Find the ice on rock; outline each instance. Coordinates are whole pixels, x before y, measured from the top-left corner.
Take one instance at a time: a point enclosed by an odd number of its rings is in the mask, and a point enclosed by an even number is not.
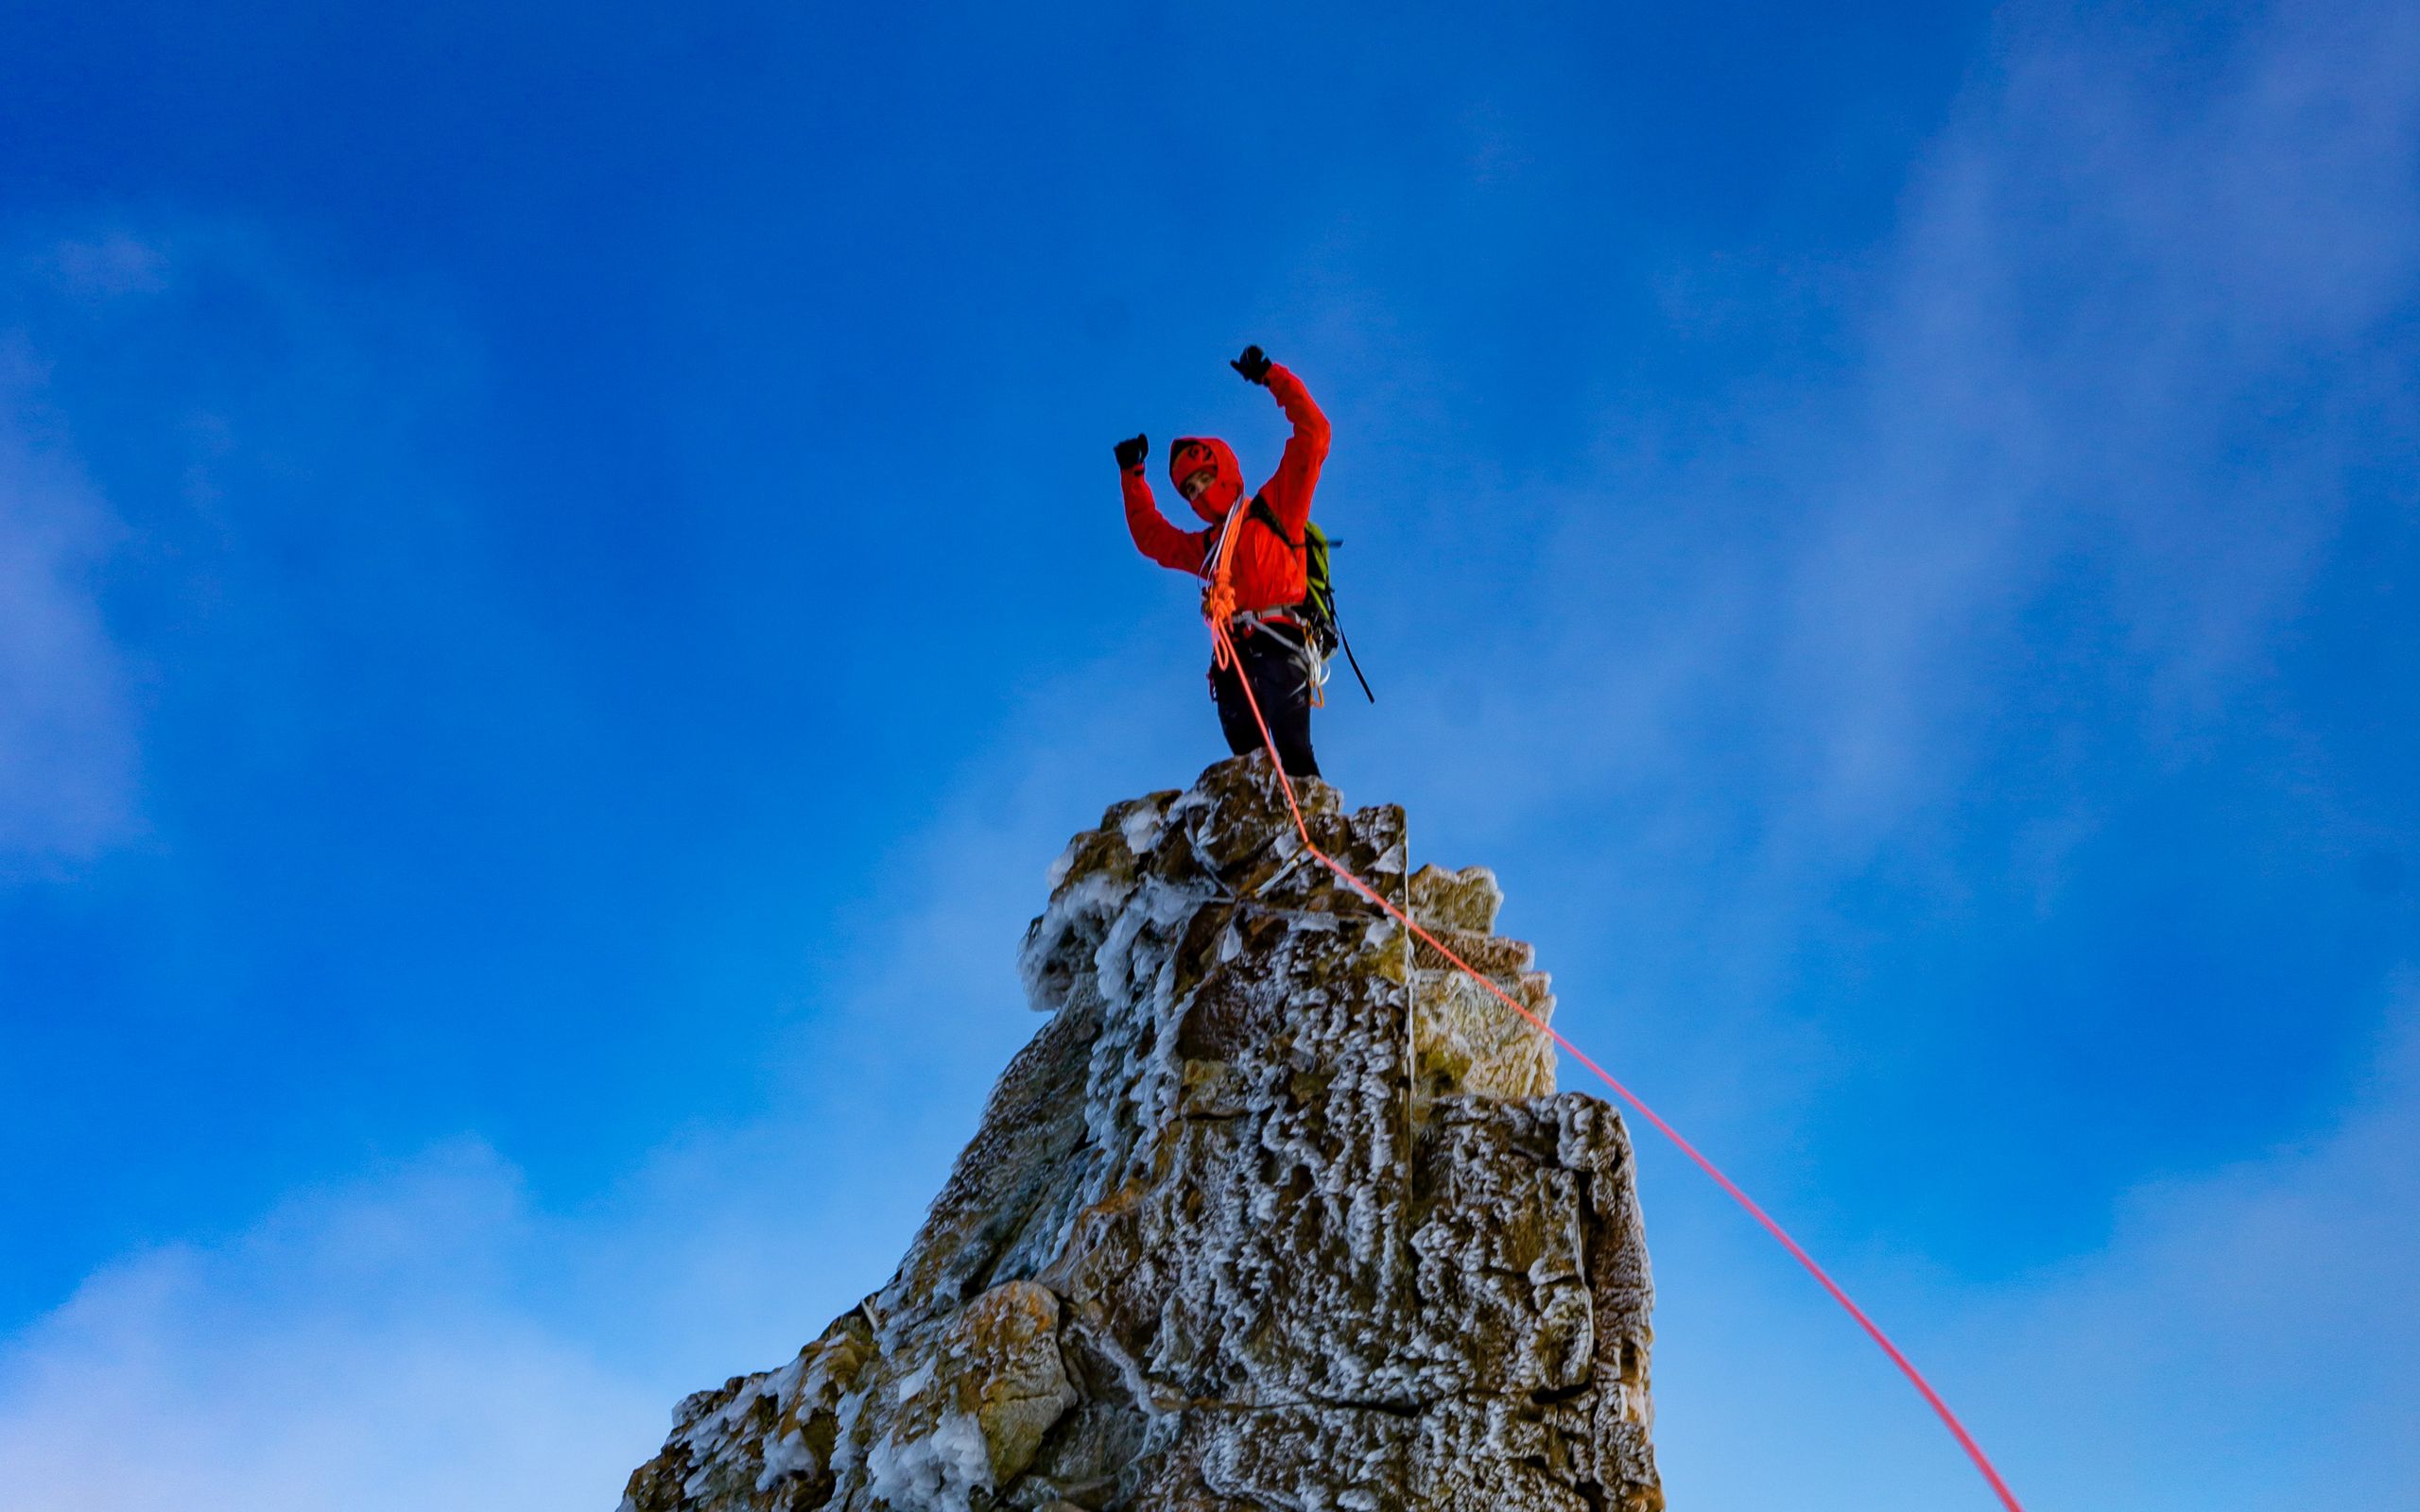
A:
[[[1162,811],[1165,805],[1146,798],[1132,805],[1118,822],[1121,836],[1130,850],[1139,855],[1148,853],[1156,844],[1164,823]]]
[[[1121,802],[1064,850],[1017,959],[1031,1005],[1049,1016],[994,1088],[984,1118],[892,1280],[784,1366],[684,1400],[664,1452],[631,1476],[625,1512],[1087,1512],[1289,1508],[1651,1512],[1663,1504],[1649,1437],[1650,1276],[1623,1121],[1595,1098],[1553,1092],[1553,1058],[1537,1029],[1504,1012],[1307,855],[1264,759],[1220,762],[1189,789]],[[1343,811],[1333,788],[1311,781],[1301,795],[1313,840],[1542,1015],[1553,1001],[1526,947],[1492,934],[1500,894],[1485,868],[1411,870],[1401,810]]]
[[[819,1463],[818,1457],[806,1444],[803,1434],[795,1428],[767,1442],[763,1450],[762,1467],[756,1478],[754,1489],[761,1495],[785,1479],[811,1472]]]
[[[908,1439],[887,1438],[868,1456],[867,1502],[903,1512],[970,1512],[973,1496],[992,1489],[992,1468],[985,1435],[977,1420],[969,1415],[945,1413],[928,1432]]]

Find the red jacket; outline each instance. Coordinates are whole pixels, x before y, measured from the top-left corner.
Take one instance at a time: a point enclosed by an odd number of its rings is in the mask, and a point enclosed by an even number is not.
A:
[[[1231,581],[1239,610],[1286,609],[1302,601],[1307,590],[1303,538],[1318,476],[1328,449],[1330,427],[1298,378],[1285,367],[1271,364],[1266,385],[1294,427],[1275,473],[1258,491],[1283,528],[1283,539],[1249,508],[1237,515],[1238,537],[1232,553]],[[1128,524],[1139,551],[1163,566],[1207,577],[1213,563],[1209,553],[1234,502],[1242,496],[1239,466],[1227,444],[1215,438],[1181,438],[1169,450],[1172,483],[1208,464],[1218,480],[1192,504],[1196,513],[1211,524],[1205,529],[1184,532],[1168,522],[1157,508],[1141,462],[1123,471],[1121,482]]]

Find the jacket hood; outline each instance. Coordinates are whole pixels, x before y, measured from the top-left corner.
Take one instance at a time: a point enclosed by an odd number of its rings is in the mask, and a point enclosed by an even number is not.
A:
[[[1179,438],[1170,448],[1169,473],[1171,483],[1181,488],[1183,481],[1206,464],[1214,470],[1214,483],[1191,503],[1195,513],[1209,524],[1223,520],[1242,492],[1240,468],[1229,445],[1217,438]]]

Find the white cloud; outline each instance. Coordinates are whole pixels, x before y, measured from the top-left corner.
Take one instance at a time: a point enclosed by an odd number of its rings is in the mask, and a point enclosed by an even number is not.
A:
[[[2267,652],[2297,620],[2342,514],[2347,477],[2382,440],[2379,406],[2410,404],[2398,319],[2420,291],[2420,20],[2409,6],[2364,4],[2258,15],[2237,31],[2202,30],[2181,57],[2165,31],[2130,35],[2109,18],[2010,19],[2000,72],[1980,80],[1910,180],[1901,225],[1873,260],[1872,294],[1848,321],[1853,363],[1788,387],[1744,381],[1737,414],[1691,424],[1686,416],[1608,412],[1600,430],[1626,442],[1577,482],[1545,478],[1502,490],[1480,512],[1562,523],[1537,554],[1552,608],[1530,646],[1508,648],[1516,624],[1439,647],[1484,703],[1485,744],[1521,756],[1489,776],[1488,798],[1568,807],[1574,787],[1653,793],[1655,809],[1703,800],[1714,776],[1732,776],[1769,801],[1771,863],[1797,888],[1810,868],[1853,867],[1945,809],[2007,733],[2007,687],[2067,665],[2158,742],[2225,714],[2227,696],[2267,674]],[[1574,739],[1580,713],[1604,712],[1602,739]],[[1443,708],[1432,743],[1455,749]]]
[[[977,753],[925,831],[902,840],[853,948],[811,971],[838,987],[789,1044],[767,1048],[781,1088],[775,1111],[685,1132],[609,1192],[566,1213],[533,1209],[509,1162],[472,1141],[337,1186],[296,1193],[241,1233],[163,1247],[110,1265],[0,1350],[0,1512],[283,1511],[610,1508],[629,1472],[660,1446],[674,1401],[734,1372],[775,1365],[888,1277],[980,1112],[984,1091],[1016,1045],[1036,1030],[1011,969],[1017,940],[1068,830],[1095,821],[1094,780],[1063,760],[1066,742],[1114,746],[1120,720],[1090,693],[1104,669],[1092,668],[1035,691],[1014,716],[1020,759]]]
[[[1535,696],[1489,703],[1486,744],[1573,782],[1604,780],[1609,744],[1634,753],[1624,780],[1799,793],[1742,765],[1743,730],[1783,731],[1781,761],[1816,756],[1794,846],[1856,854],[1956,787],[1971,753],[1975,661],[2063,552],[2105,536],[2124,546],[2109,592],[2129,625],[2144,701],[2187,710],[2254,663],[2325,545],[2325,494],[2338,461],[2326,439],[2215,497],[2174,488],[2222,464],[2226,406],[2302,354],[2356,339],[2409,293],[2419,250],[2409,163],[2418,70],[2409,15],[2376,7],[2273,23],[2204,90],[2158,108],[2126,56],[2029,40],[2003,87],[1977,101],[1919,187],[1858,415],[1805,533],[1682,574],[1665,635],[1639,655],[1592,640],[1532,672]],[[0,1507],[605,1506],[681,1392],[786,1354],[895,1255],[948,1142],[1022,1018],[970,1031],[1011,1000],[1007,961],[1067,800],[1044,765],[1003,782],[977,776],[874,911],[907,920],[864,955],[890,967],[798,1074],[803,1085],[865,1074],[892,1094],[908,1032],[969,1068],[913,1119],[767,1123],[697,1135],[576,1221],[532,1213],[494,1157],[465,1147],[339,1191],[297,1196],[251,1231],[118,1263],[0,1352]],[[2137,1191],[2109,1246],[2046,1275],[1974,1289],[1886,1256],[1840,1267],[1883,1278],[1868,1297],[2046,1507],[2385,1503],[2418,1475],[2409,1400],[2420,1040],[2406,1035],[2383,1059],[2375,1089],[2330,1132],[2296,1148]],[[1656,1214],[1668,1307],[1664,1421],[1676,1505],[1982,1505],[1982,1493],[1893,1376],[1842,1367],[1863,1346],[1784,1264]],[[119,665],[83,580],[110,540],[107,514],[60,455],[11,420],[0,438],[0,663],[13,679],[0,707],[0,846],[85,854],[130,825],[132,741]],[[1085,750],[1086,789],[1104,784],[1099,730],[1043,707],[1028,751]],[[1774,670],[1751,708],[1689,715],[1740,667]],[[837,1161],[887,1169],[892,1189],[841,1197],[821,1177]],[[1751,936],[1737,912],[1661,902],[1725,942]],[[86,284],[139,286],[140,260],[93,254]],[[1572,738],[1572,709],[1614,710],[1617,742]],[[1669,847],[1701,860],[1706,837],[1675,802]],[[1197,747],[1212,727],[1198,707],[1175,746]],[[1798,872],[1747,908],[1808,891]]]
[[[2411,1410],[2420,1327],[2411,1289],[2420,1263],[2420,996],[2408,991],[2351,1105],[2325,1129],[2263,1156],[2211,1172],[2149,1183],[2129,1196],[2104,1252],[2065,1267],[2037,1290],[1988,1314],[2003,1336],[2029,1341],[2030,1368],[2059,1382],[2079,1406],[2063,1426],[2072,1459],[2043,1458],[2043,1484],[2068,1503],[2130,1507],[2281,1504],[2393,1505],[2420,1477],[2420,1418]],[[2132,1494],[2109,1483],[2131,1470]]]
[[[2268,14],[2188,61],[2164,38],[2064,26],[2023,37],[1997,86],[1974,99],[1916,181],[1890,296],[1877,305],[1862,414],[1809,550],[1790,570],[1792,612],[1778,640],[1779,704],[1808,739],[1822,781],[1802,843],[1867,845],[1955,791],[1996,725],[2003,673],[2101,631],[2090,610],[2026,619],[2058,591],[2099,600],[2117,624],[2114,646],[2078,645],[2076,661],[2159,733],[2209,720],[2234,688],[2264,672],[2263,650],[2301,612],[2312,570],[2331,543],[2350,451],[2375,440],[2366,413],[2400,378],[2362,356],[2420,284],[2420,28],[2408,6],[2359,6]],[[2277,405],[2306,406],[2290,435],[2273,424]]]
[[[594,1339],[610,1335],[611,1318],[590,1317],[575,1332],[543,1315],[547,1232],[523,1207],[511,1173],[482,1148],[463,1145],[342,1190],[295,1195],[247,1233],[135,1256],[93,1276],[64,1306],[7,1344],[0,1367],[0,1506],[30,1512],[149,1512],[168,1506],[233,1512],[359,1512],[440,1506],[582,1510],[613,1505],[636,1445],[662,1432],[669,1403],[661,1390],[601,1363]]]
[[[97,300],[163,292],[168,285],[168,257],[161,248],[124,230],[107,230],[91,236],[62,240],[33,261],[48,271],[60,287],[73,294]]]
[[[2305,624],[2354,478],[2411,411],[2408,316],[2420,286],[2420,11],[2370,5],[2278,11],[2170,55],[2104,21],[2012,27],[2005,74],[1976,91],[1914,181],[1843,404],[1808,391],[1775,396],[1770,420],[1565,496],[1553,561],[1569,586],[1568,644],[1507,678],[1468,657],[1491,702],[1489,745],[1519,752],[1484,799],[1616,819],[1584,907],[1635,1017],[1603,995],[1575,994],[1569,1014],[1647,1065],[1643,1088],[1715,1148],[1782,1165],[1797,1118],[1857,1118],[1824,1091],[1855,1042],[1813,1055],[1772,1004],[1806,978],[1794,954],[1824,922],[1838,882],[1876,864],[1919,868],[1969,821],[1963,803],[2016,799],[1992,763],[2035,755],[2044,791],[2007,864],[2036,914],[2055,908],[2064,863],[2132,782],[2158,782],[2214,726],[2290,743],[2290,719],[2244,720],[2243,702],[2278,694],[2272,657]],[[1938,1380],[2037,1507],[2395,1505],[2420,1475],[2412,1400],[2420,1224],[2410,1155],[2420,1133],[2420,1056],[2408,1030],[2332,1133],[2130,1194],[2112,1242],[2045,1275],[1968,1286],[1912,1257],[1807,1238]],[[1677,1169],[1649,1211],[1665,1293],[1658,1389],[1674,1504],[1982,1508],[1989,1497],[1900,1380],[1798,1274],[1727,1211],[1689,1214],[1698,1177]],[[2066,791],[2061,738],[2128,748]],[[2209,1107],[2244,1106],[2246,1131],[2278,1125],[2260,1087],[2215,1087]],[[1625,538],[1606,530],[1603,499],[1654,499],[1665,511]],[[2028,1130],[1953,1125],[1947,1148],[2024,1149]],[[1945,904],[1989,879],[1964,862],[1936,879]],[[1457,746],[1443,728],[1419,746],[1448,772]],[[2281,784],[2305,783],[2308,766],[2279,760]],[[1993,1250],[2039,1253],[2021,1232]]]
[[[325,721],[332,699],[302,685],[310,675],[359,679],[362,644],[402,644],[520,671],[529,637],[498,608],[458,497],[423,428],[446,420],[474,364],[444,309],[387,289],[339,288],[261,225],[160,215],[137,233],[107,224],[61,238],[45,216],[0,226],[0,881],[81,865],[145,832],[155,769],[146,769],[144,737],[152,726],[245,728],[214,748],[267,763],[285,760]],[[182,779],[215,769],[190,761]]]
[[[1975,1284],[1886,1244],[1827,1256],[1833,1270],[1943,1391],[2029,1507],[2081,1512],[2186,1512],[2303,1503],[2366,1507],[2400,1504],[2420,1469],[2420,1425],[2410,1410],[2420,1315],[2410,1304],[2410,1277],[2420,1273],[2420,997],[2406,990],[2378,1053],[2342,1113],[2308,1137],[2221,1169],[2146,1182],[2124,1196],[2107,1242],[2048,1271]],[[1648,1150],[1651,1234],[1659,1281],[1658,1441],[1675,1505],[1829,1507],[1916,1512],[1993,1504],[1981,1482],[1909,1386],[1786,1258],[1719,1200],[1673,1190],[1688,1177]]]
[[[2310,694],[2277,672],[2320,615],[2348,512],[2403,460],[2389,446],[2414,424],[2410,313],[2420,291],[2420,10],[2367,2],[2189,28],[2021,9],[2003,26],[2003,47],[1910,176],[1899,225],[1852,280],[1837,371],[1787,352],[1712,418],[1677,404],[1605,414],[1606,453],[1577,480],[1542,472],[1457,505],[1487,519],[1547,522],[1547,537],[1488,571],[1530,574],[1537,614],[1477,624],[1440,606],[1405,618],[1423,644],[1405,693],[1376,713],[1403,759],[1388,776],[1434,835],[1504,862],[1516,913],[1557,892],[1589,923],[1555,968],[1584,982],[1590,941],[1601,940],[1605,985],[1655,1010],[1622,1028],[1709,1098],[1729,1101],[1748,1140],[1784,1137],[1789,1111],[1840,1067],[1773,1009],[1806,983],[1810,943],[1836,927],[1844,889],[1884,877],[1956,907],[2022,893],[2038,918],[2057,913],[2074,855],[2182,769],[2330,831],[2341,799],[2309,778],[2335,755],[2296,722]],[[1743,1047],[1718,1069],[1694,1064],[1708,1035]],[[1551,876],[1520,876],[1521,852],[1542,844],[1559,866]]]
[[[873,939],[865,959],[894,963],[829,1039],[825,1087],[873,1077],[867,1100],[692,1135],[614,1193],[572,1214],[533,1211],[509,1164],[468,1143],[333,1189],[298,1193],[243,1233],[170,1246],[112,1265],[0,1352],[0,1510],[149,1508],[601,1508],[659,1439],[672,1400],[732,1371],[774,1364],[888,1270],[950,1154],[993,1063],[937,1077],[923,1116],[901,1108],[898,1074],[864,1040],[910,1032],[940,1041],[1032,1022],[1008,1010],[1007,944],[966,933],[999,905],[976,885]],[[2420,1001],[2409,993],[2393,1035],[2347,1113],[2308,1140],[2222,1170],[2143,1186],[2104,1246],[2048,1272],[1979,1287],[1886,1247],[1830,1258],[1962,1408],[2031,1505],[2131,1512],[2243,1505],[2358,1486],[2378,1505],[2413,1465],[2413,1430],[2395,1406],[2419,1333],[2402,1292],[2420,1259],[2420,1187],[2407,1159],[2420,1134]],[[1792,1267],[1717,1198],[1681,1199],[1677,1163],[1650,1149],[1655,1248],[1665,1293],[1658,1369],[1667,1474],[1675,1498],[1703,1505],[1985,1506],[1982,1489],[1904,1386]],[[979,789],[944,824],[981,855],[983,831],[1016,832],[1059,799],[1030,772]],[[954,944],[925,960],[900,948],[935,931]],[[985,868],[997,886],[1029,897],[1035,885]],[[1028,872],[1023,838],[999,850]]]
[[[96,574],[124,531],[39,410],[39,369],[19,347],[0,339],[0,872],[84,861],[133,833],[138,823],[136,722],[126,659],[112,641],[98,605]]]

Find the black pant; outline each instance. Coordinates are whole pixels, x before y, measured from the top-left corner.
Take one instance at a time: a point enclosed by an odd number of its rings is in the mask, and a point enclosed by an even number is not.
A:
[[[1233,637],[1243,677],[1247,677],[1286,773],[1293,777],[1320,776],[1310,739],[1310,692],[1307,678],[1294,647],[1283,642],[1279,633],[1261,628],[1243,634],[1240,629]],[[1236,667],[1214,667],[1210,675],[1222,730],[1232,752],[1240,755],[1264,748],[1263,739]]]

